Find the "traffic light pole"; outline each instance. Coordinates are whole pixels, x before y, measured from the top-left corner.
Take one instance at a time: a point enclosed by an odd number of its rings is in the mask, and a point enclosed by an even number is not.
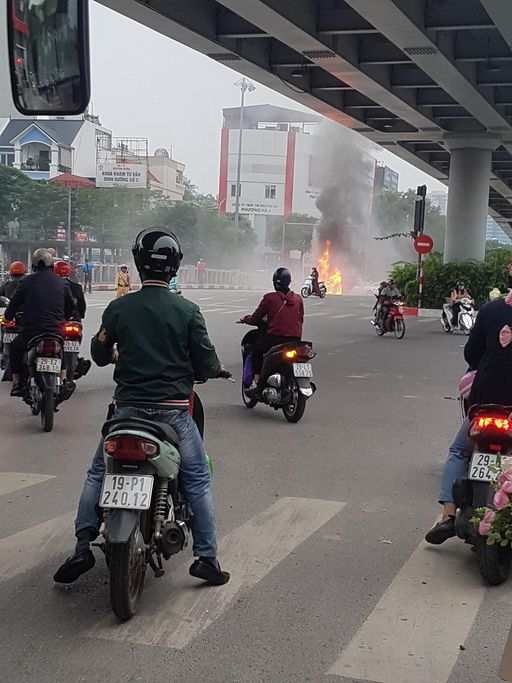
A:
[[[427,189],[426,185],[417,186],[417,192],[415,205],[414,224],[414,236],[423,235],[424,227],[426,196]],[[417,275],[418,287],[418,308],[422,308],[423,298],[423,255],[418,253]]]

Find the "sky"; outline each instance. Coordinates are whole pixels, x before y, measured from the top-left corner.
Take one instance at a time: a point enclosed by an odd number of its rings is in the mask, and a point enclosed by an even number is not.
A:
[[[150,155],[160,146],[172,150],[173,158],[186,164],[186,175],[202,192],[216,195],[218,191],[219,158],[223,108],[239,106],[240,92],[233,84],[241,77],[238,73],[189,48],[176,42],[93,1],[91,5],[91,40],[92,112],[98,114],[103,125],[112,130],[114,137],[148,137]],[[429,190],[446,189],[444,185],[383,149],[377,157],[400,174],[400,191],[425,183]],[[246,104],[270,104],[309,111],[300,105],[256,82],[256,90],[246,96]]]

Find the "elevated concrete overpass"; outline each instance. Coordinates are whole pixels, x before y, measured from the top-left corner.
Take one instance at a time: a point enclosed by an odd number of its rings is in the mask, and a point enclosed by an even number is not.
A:
[[[485,247],[485,217],[488,211],[512,237],[512,0],[98,0],[105,5],[148,26],[240,72],[354,130],[449,186],[448,223],[445,250],[445,259],[483,258]]]

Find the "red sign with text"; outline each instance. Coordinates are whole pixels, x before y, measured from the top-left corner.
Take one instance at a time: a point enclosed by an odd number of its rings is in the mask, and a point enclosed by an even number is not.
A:
[[[434,246],[433,239],[427,235],[421,234],[416,237],[414,241],[414,248],[417,253],[422,254],[427,254],[431,252]]]

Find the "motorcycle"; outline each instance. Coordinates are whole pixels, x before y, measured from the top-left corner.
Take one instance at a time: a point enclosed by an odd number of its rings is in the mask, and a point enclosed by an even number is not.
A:
[[[444,331],[449,334],[457,327],[466,335],[468,336],[475,323],[475,312],[473,302],[470,298],[465,297],[460,300],[460,307],[457,319],[457,325],[453,327],[452,320],[452,305],[447,303],[443,304],[442,312],[440,321]]]
[[[77,370],[79,359],[79,354],[83,331],[82,322],[71,320],[65,323],[63,331],[64,366],[67,372],[67,377],[71,379],[75,379],[77,375]]]
[[[490,585],[502,584],[509,577],[512,561],[512,551],[510,547],[502,547],[498,544],[488,546],[486,537],[480,535],[478,525],[471,521],[477,508],[492,506],[494,491],[491,485],[498,473],[500,458],[512,455],[512,425],[510,418],[512,408],[490,404],[472,406],[467,417],[471,420],[469,435],[475,446],[467,476],[455,481],[453,485],[454,501],[458,509],[455,520],[455,530],[457,537],[470,544],[475,552],[479,571],[483,579]]]
[[[255,330],[251,330],[244,336],[241,343],[242,349],[243,370],[242,387],[242,398],[244,405],[251,410],[260,402],[273,407],[276,411],[281,409],[285,417],[289,422],[296,423],[301,419],[304,413],[307,399],[311,397],[316,391],[316,386],[312,381],[313,373],[310,361],[316,356],[311,342],[303,341],[293,341],[273,347],[265,354],[261,373],[260,384],[261,390],[259,395],[249,397],[244,392],[250,387],[252,380],[252,371],[251,352],[255,342],[264,332],[264,327]]]
[[[320,293],[318,294],[313,291],[313,279],[310,275],[305,281],[301,288],[301,295],[303,298],[307,298],[312,295],[314,296],[318,296],[323,299],[326,295],[327,289],[323,281],[319,281],[319,289]]]
[[[164,575],[163,560],[168,560],[187,546],[190,532],[191,508],[180,492],[178,483],[180,467],[179,438],[173,428],[167,424],[138,418],[115,418],[106,420],[102,430],[106,468],[100,499],[103,521],[100,533],[104,540],[99,546],[105,555],[110,574],[110,598],[112,610],[119,620],[129,620],[136,612],[137,601],[142,592],[148,564],[157,578]],[[204,409],[199,397],[194,391],[190,411],[202,438],[204,434]],[[231,376],[227,371],[220,376],[227,378]],[[211,460],[207,459],[211,471]]]
[[[397,339],[402,339],[405,335],[406,327],[403,312],[403,302],[396,301],[392,301],[385,304],[388,308],[388,314],[384,323],[382,312],[377,322],[371,321],[378,336],[383,336],[384,334],[393,332]]]
[[[12,375],[10,369],[9,351],[10,345],[20,332],[18,315],[14,321],[8,321],[4,319],[4,316],[0,316],[0,369],[4,371],[2,378],[2,381],[12,381]],[[9,299],[0,296],[0,307],[6,307],[9,303]]]

